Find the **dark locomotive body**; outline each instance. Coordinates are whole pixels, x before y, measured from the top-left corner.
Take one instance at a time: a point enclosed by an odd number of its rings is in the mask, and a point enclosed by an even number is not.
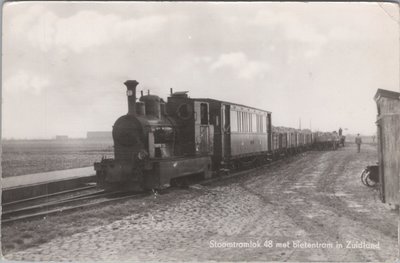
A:
[[[211,177],[211,156],[213,149],[213,126],[208,123],[208,103],[188,98],[186,94],[172,94],[166,104],[156,95],[141,95],[140,102],[136,103],[136,81],[126,81],[129,113],[117,119],[113,127],[113,135],[115,159],[104,159],[100,162],[94,164],[98,180],[98,184],[106,188],[123,188],[131,190],[162,188],[169,186],[173,180],[194,174],[199,174],[206,178]]]
[[[323,147],[334,144],[335,136],[322,133],[313,133],[309,130],[301,130],[290,128],[272,126],[271,112],[241,105],[212,99],[189,98],[186,92],[179,92],[171,93],[166,103],[157,96],[149,94],[141,97],[136,103],[136,81],[126,81],[128,102],[128,113],[117,120],[113,127],[113,133],[115,159],[104,159],[94,164],[99,185],[105,188],[114,188],[131,190],[152,189],[164,188],[188,176],[199,175],[205,178],[211,177],[212,173],[222,170],[235,169],[262,164],[309,149],[314,146]]]

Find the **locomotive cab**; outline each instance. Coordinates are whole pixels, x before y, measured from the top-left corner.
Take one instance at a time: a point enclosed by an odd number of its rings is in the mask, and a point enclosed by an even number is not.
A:
[[[167,109],[168,116],[171,116],[176,122],[177,130],[179,134],[178,138],[179,148],[177,148],[176,155],[189,156],[205,156],[213,154],[213,144],[214,126],[210,124],[209,103],[203,100],[189,98],[186,92],[180,92],[172,93],[168,98]]]

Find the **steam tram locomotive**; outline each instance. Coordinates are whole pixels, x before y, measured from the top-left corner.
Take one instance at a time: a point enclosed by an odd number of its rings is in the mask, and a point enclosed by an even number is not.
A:
[[[112,135],[114,142],[114,159],[104,159],[94,164],[99,185],[105,188],[114,188],[130,190],[157,189],[166,187],[186,177],[194,175],[200,175],[205,178],[210,178],[214,172],[224,169],[236,169],[249,165],[258,165],[269,162],[289,154],[293,154],[310,148],[314,145],[335,145],[335,136],[323,136],[311,133],[311,131],[272,126],[271,112],[233,103],[205,98],[189,98],[186,92],[171,92],[166,103],[159,97],[155,95],[142,95],[136,103],[136,89],[138,82],[134,80],[129,80],[124,83],[127,87],[128,113],[118,118],[113,127]]]

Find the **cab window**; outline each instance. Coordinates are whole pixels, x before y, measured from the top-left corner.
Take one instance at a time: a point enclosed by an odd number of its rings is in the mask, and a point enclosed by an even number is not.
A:
[[[204,103],[202,103],[200,104],[201,118],[201,125],[208,125],[209,121],[208,120],[209,113],[208,115],[208,104]]]

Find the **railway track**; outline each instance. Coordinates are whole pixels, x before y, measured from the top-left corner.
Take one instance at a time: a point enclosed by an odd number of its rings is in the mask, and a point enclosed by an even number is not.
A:
[[[45,217],[48,215],[61,213],[81,209],[86,207],[109,203],[135,197],[141,197],[147,195],[147,193],[137,193],[117,191],[110,192],[102,190],[96,190],[91,192],[49,201],[31,205],[33,204],[26,205],[34,199],[36,201],[46,199],[46,196],[44,196],[8,203],[2,213],[2,224],[7,224],[18,221],[28,220],[36,218]],[[49,195],[52,197],[66,193],[62,192]],[[83,190],[81,189],[73,189],[76,191]],[[82,189],[87,190],[89,189]]]
[[[243,170],[233,171],[232,173],[228,171],[226,174],[207,179],[200,182],[198,183],[202,185],[207,185],[216,182],[230,179],[242,176],[245,176],[252,172],[263,169],[273,166],[281,164],[286,162],[286,163],[291,161],[293,157],[297,156],[299,155],[294,155],[288,157],[284,159],[280,159],[275,161],[248,169]]]
[[[20,205],[24,205],[42,200],[46,200],[58,198],[64,195],[66,196],[70,195],[72,196],[76,193],[82,192],[85,191],[89,191],[94,189],[97,187],[94,185],[89,185],[82,187],[68,190],[56,192],[51,194],[42,195],[24,199],[14,201],[5,203],[2,203],[2,207],[3,211],[12,208],[14,208]]]
[[[131,198],[139,198],[149,195],[149,192],[133,193],[134,192],[112,191],[114,192],[100,190],[95,186],[88,186],[79,188],[31,198],[7,203],[3,204],[2,221],[3,224],[7,224],[18,221],[28,220],[36,218],[45,217],[48,215],[63,213],[97,205],[120,201]],[[219,181],[223,181],[242,176],[244,176],[252,172],[285,162],[288,162],[288,159],[282,159],[277,161],[259,166],[249,169],[230,172],[228,171],[223,175],[204,180],[196,181],[189,181],[187,185],[199,184],[204,185],[208,185]],[[169,192],[169,190],[173,190],[175,187],[164,189],[156,192],[161,194]]]

